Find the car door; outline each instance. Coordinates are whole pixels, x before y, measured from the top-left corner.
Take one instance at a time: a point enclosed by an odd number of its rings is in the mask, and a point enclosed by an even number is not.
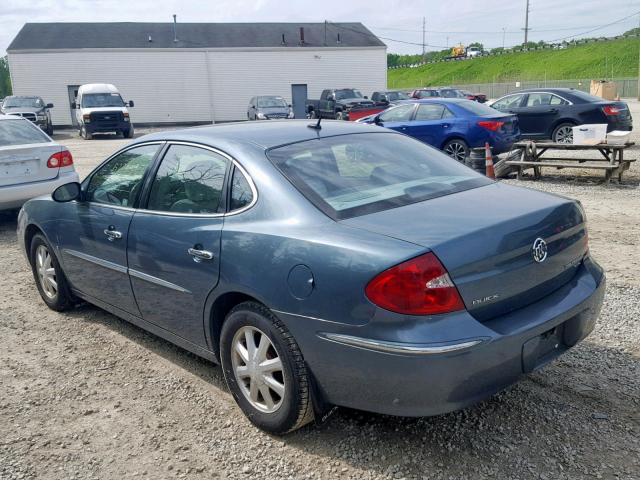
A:
[[[377,124],[403,133],[407,133],[407,131],[410,126],[411,121],[416,104],[411,103],[409,104],[405,104],[394,107],[387,110],[378,115],[376,122]]]
[[[64,204],[65,212],[59,217],[58,240],[64,265],[65,274],[73,287],[83,294],[135,315],[141,315],[134,299],[128,275],[127,254],[127,241],[130,224],[144,179],[161,147],[161,142],[135,146],[119,153],[107,160],[83,182],[83,200]]]
[[[557,96],[547,92],[529,92],[523,106],[519,109],[518,114],[520,127],[523,132],[527,132],[528,136],[542,137],[546,136],[551,127],[560,117],[560,113],[563,105],[569,103]]]
[[[206,346],[203,328],[203,311],[206,298],[218,283],[220,263],[220,242],[225,204],[224,185],[232,163],[229,157],[213,149],[195,144],[171,143],[168,147],[146,189],[144,207],[135,212],[130,229],[128,247],[129,272],[136,301],[144,319],[197,345]]]
[[[405,132],[409,135],[425,143],[438,147],[442,144],[443,140],[451,129],[452,123],[455,119],[454,115],[443,104],[427,102],[418,105],[413,118]]]

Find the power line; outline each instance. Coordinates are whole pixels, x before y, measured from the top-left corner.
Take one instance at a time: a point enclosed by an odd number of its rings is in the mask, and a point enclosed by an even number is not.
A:
[[[549,41],[554,42],[560,41],[578,36],[586,35],[587,34],[615,24],[620,23],[630,18],[640,14],[640,11],[636,11],[636,12],[617,20],[607,24],[594,28],[590,30],[560,38]]]

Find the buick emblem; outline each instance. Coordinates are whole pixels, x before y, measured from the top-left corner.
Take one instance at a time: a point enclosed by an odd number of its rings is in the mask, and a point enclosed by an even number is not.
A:
[[[532,255],[534,260],[539,263],[543,262],[547,257],[547,245],[545,241],[541,238],[537,238],[534,242],[532,248]]]

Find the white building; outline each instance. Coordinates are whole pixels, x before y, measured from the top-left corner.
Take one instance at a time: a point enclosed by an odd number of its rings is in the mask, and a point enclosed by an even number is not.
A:
[[[27,23],[7,49],[14,95],[38,95],[55,106],[51,111],[55,125],[70,125],[74,122],[70,107],[79,85],[87,83],[111,83],[117,86],[125,101],[134,100],[136,106],[130,111],[134,124],[151,124],[231,121],[245,119],[249,98],[258,95],[280,95],[292,102],[297,116],[303,115],[305,98],[318,98],[324,88],[359,88],[364,95],[386,88],[386,46],[361,23],[223,23]]]

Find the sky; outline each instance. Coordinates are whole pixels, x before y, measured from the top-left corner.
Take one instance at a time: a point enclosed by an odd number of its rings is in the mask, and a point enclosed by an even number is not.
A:
[[[171,22],[173,13],[178,15],[178,22],[287,22],[360,21],[387,44],[389,53],[422,53],[422,22],[425,17],[427,50],[440,50],[461,42],[465,44],[479,40],[487,48],[514,45],[523,43],[526,0],[458,0],[454,1],[417,0],[140,0],[0,0],[0,55],[4,55],[6,49],[22,26],[28,22],[108,22],[112,21]],[[640,0],[530,0],[530,40],[557,41],[588,36],[614,36],[639,25]]]

